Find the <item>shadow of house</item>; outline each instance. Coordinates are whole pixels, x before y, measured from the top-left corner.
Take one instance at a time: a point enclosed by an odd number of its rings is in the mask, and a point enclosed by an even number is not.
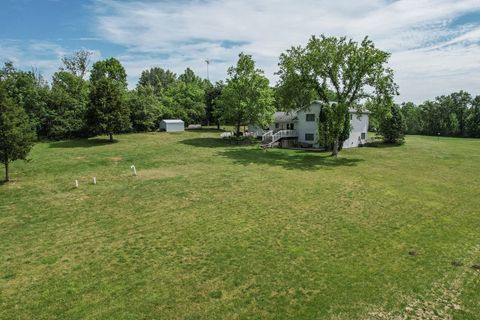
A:
[[[96,139],[77,139],[54,142],[53,142],[49,144],[49,148],[88,148],[106,145],[110,145],[114,144],[118,142],[119,141],[115,140],[112,142],[108,139],[94,138]]]
[[[228,149],[218,154],[221,156],[231,159],[236,163],[244,165],[249,165],[253,163],[274,166],[278,166],[290,170],[314,170],[323,168],[346,167],[355,166],[364,159],[352,158],[337,158],[330,156],[330,153],[315,153],[302,151],[284,150],[269,150],[265,152],[259,149],[245,148],[243,149]]]

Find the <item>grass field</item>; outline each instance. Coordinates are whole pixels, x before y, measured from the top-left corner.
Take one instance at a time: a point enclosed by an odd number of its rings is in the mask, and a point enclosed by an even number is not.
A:
[[[218,139],[218,132],[200,131],[177,134],[134,134],[117,136],[118,142],[111,145],[100,139],[39,143],[32,149],[30,163],[16,162],[12,167],[13,182],[0,186],[0,319],[248,319],[315,319],[395,319],[405,316],[411,319],[480,319],[480,272],[471,267],[480,263],[480,140],[411,136],[405,146],[345,149],[337,160],[325,154],[273,149],[264,152],[255,146],[233,146]],[[138,176],[133,178],[130,169],[131,164],[136,164]],[[79,179],[80,188],[74,188],[74,179]],[[90,181],[97,176],[97,186]]]

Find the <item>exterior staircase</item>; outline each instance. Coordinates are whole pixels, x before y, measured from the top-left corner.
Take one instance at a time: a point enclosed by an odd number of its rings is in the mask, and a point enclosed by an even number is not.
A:
[[[262,135],[262,145],[264,148],[268,148],[273,147],[275,143],[279,142],[281,139],[286,138],[297,137],[298,135],[296,130],[281,130],[277,131],[271,130]]]

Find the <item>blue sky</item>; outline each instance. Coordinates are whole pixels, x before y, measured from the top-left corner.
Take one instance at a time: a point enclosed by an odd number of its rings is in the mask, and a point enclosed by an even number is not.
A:
[[[92,50],[94,60],[116,56],[128,70],[130,87],[134,87],[141,71],[155,65],[180,73],[189,66],[201,76],[206,77],[205,59],[211,60],[210,75],[212,80],[225,79],[227,67],[234,64],[239,51],[250,53],[274,84],[279,54],[293,45],[304,45],[311,34],[344,35],[360,41],[367,34],[379,47],[392,53],[390,64],[394,71],[401,94],[398,101],[410,100],[418,103],[436,96],[462,89],[480,95],[480,0],[360,0],[354,1],[300,0],[296,1],[284,0],[164,0],[121,0],[0,0],[0,62],[10,60],[23,69],[37,68],[48,80],[60,65],[60,58],[79,49]]]

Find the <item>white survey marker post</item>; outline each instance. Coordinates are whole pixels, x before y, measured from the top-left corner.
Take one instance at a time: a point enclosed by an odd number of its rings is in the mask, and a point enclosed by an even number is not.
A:
[[[132,165],[131,168],[133,172],[133,175],[136,176],[137,176],[137,173],[135,165]]]
[[[75,187],[78,188],[79,186],[78,180],[75,180]]]
[[[96,185],[96,177],[93,177],[93,184]]]

